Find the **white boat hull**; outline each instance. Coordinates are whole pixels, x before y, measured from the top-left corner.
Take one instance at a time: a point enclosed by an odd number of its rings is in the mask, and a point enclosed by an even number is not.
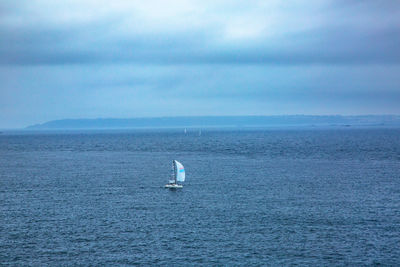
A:
[[[184,186],[177,184],[167,184],[166,183],[165,188],[174,189],[184,188],[182,187]]]

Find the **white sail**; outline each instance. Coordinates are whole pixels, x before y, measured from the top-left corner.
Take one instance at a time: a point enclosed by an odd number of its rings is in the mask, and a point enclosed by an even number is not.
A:
[[[185,173],[184,166],[179,162],[175,160],[176,168],[176,180],[180,182],[186,181],[185,180]]]

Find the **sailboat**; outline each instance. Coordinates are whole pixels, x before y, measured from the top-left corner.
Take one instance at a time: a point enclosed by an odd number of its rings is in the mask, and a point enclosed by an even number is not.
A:
[[[173,170],[172,177],[169,181],[169,183],[165,185],[165,188],[175,189],[179,188],[183,188],[183,185],[177,183],[180,182],[184,182],[185,180],[185,170],[183,165],[179,162],[175,160],[173,160],[172,163],[172,168]]]

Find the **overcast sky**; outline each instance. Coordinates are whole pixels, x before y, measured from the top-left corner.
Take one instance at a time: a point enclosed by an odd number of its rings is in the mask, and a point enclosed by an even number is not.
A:
[[[301,0],[286,1],[266,0],[221,0],[181,0],[120,0],[1,0],[0,5],[0,128],[21,127],[50,120],[68,118],[120,118],[166,116],[210,115],[349,114],[400,114],[400,1],[396,0]]]

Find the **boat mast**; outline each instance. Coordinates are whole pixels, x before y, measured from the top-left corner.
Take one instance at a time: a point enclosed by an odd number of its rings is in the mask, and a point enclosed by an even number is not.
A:
[[[172,181],[173,179],[174,181],[174,161],[173,159],[171,169],[172,173],[171,171],[172,179],[170,179],[170,184]]]
[[[175,184],[177,184],[177,169],[175,161],[175,159],[173,163],[174,163],[174,176]]]
[[[172,180],[173,180],[175,184],[177,184],[176,175],[176,167],[175,160],[173,160],[172,163]]]

